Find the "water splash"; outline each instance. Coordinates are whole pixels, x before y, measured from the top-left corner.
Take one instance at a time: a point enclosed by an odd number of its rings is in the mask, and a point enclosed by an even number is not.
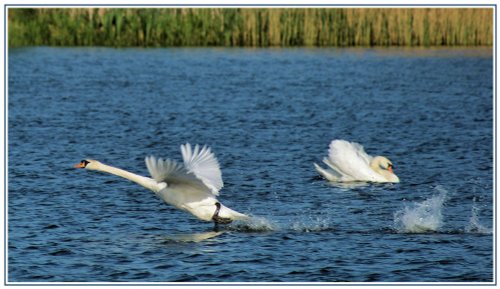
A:
[[[236,231],[255,232],[265,232],[276,231],[280,229],[280,226],[275,222],[270,220],[263,217],[259,217],[251,216],[248,220],[240,221],[235,222],[230,225],[229,228]]]
[[[268,232],[285,231],[308,232],[314,232],[334,230],[330,218],[323,216],[313,216],[301,215],[299,220],[289,220],[283,221],[274,220],[262,217],[252,217],[247,220],[234,222],[227,228],[234,231],[251,232]]]
[[[325,231],[334,230],[334,227],[333,227],[329,218],[321,217],[310,217],[306,219],[302,219],[293,222],[288,226],[291,230],[301,232],[318,232]]]
[[[471,216],[468,224],[465,229],[465,232],[468,233],[490,234],[492,233],[492,229],[484,227],[484,226],[480,224],[479,219],[479,214],[480,210],[477,205],[476,203],[476,199],[474,196],[473,200],[473,204],[471,212]]]
[[[443,222],[442,209],[447,197],[447,191],[440,186],[434,188],[440,193],[420,203],[416,203],[409,207],[407,206],[394,214],[394,226],[397,231],[401,233],[420,233],[435,232],[439,230]]]

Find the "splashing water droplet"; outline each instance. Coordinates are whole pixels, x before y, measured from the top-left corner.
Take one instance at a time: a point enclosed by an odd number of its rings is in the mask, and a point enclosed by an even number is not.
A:
[[[322,216],[320,217],[310,217],[301,219],[297,221],[295,221],[289,225],[290,227],[293,231],[304,232],[317,232],[333,230],[334,229],[329,218],[327,217]]]
[[[466,226],[465,231],[467,233],[471,233],[488,234],[492,233],[492,229],[487,228],[480,224],[479,219],[479,213],[480,209],[478,207],[476,203],[476,199],[474,196],[473,201],[473,205],[471,211],[471,216],[469,222],[470,223]]]
[[[299,219],[295,220],[278,221],[262,217],[257,217],[253,216],[246,220],[241,221],[237,221],[229,225],[230,230],[248,232],[266,232],[288,230],[299,232],[318,232],[335,230],[332,224],[331,219],[327,216],[311,216],[304,214],[302,214]]]
[[[397,231],[403,233],[417,233],[436,232],[442,225],[442,209],[447,196],[447,191],[439,186],[435,188],[439,193],[420,203],[416,203],[409,207],[407,205],[404,209],[397,211],[394,215],[394,226]]]
[[[257,217],[253,216],[246,220],[242,221],[238,221],[230,225],[230,228],[237,231],[258,232],[263,232],[276,231],[280,229],[278,224],[263,217]]]

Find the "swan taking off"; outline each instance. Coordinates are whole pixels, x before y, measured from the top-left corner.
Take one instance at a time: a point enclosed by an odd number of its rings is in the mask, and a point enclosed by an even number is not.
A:
[[[399,183],[399,178],[393,173],[393,166],[390,160],[385,157],[381,156],[372,157],[366,153],[360,144],[343,140],[333,140],[330,144],[328,158],[324,157],[323,162],[329,167],[325,169],[314,163],[316,170],[326,179],[333,182],[351,182],[360,181],[385,183],[383,182]]]
[[[106,165],[95,160],[83,160],[74,168],[82,168],[110,173],[130,180],[151,190],[160,198],[168,204],[189,212],[196,217],[205,221],[213,221],[217,224],[227,224],[234,220],[247,219],[247,216],[230,209],[221,204],[216,197],[223,185],[219,163],[209,148],[204,145],[201,149],[197,144],[192,151],[191,144],[180,145],[184,164],[180,164],[173,160],[167,159],[165,160],[151,156],[145,158],[146,165],[152,178],[142,176],[114,167]]]

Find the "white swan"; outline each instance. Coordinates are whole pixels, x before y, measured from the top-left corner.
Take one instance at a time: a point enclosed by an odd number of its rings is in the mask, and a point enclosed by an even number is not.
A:
[[[193,151],[190,144],[181,145],[181,149],[183,160],[183,165],[177,163],[176,161],[168,159],[164,160],[150,156],[145,158],[146,165],[152,178],[142,176],[89,159],[83,160],[74,167],[79,168],[84,168],[90,170],[95,170],[110,173],[128,179],[153,191],[156,195],[167,203],[181,209],[189,212],[199,219],[206,221],[213,221],[217,224],[227,224],[234,220],[247,219],[247,216],[230,209],[221,204],[216,198],[219,194],[219,190],[223,187],[223,183],[218,161],[208,147],[204,146],[200,149],[198,145],[195,146]]]
[[[384,182],[399,183],[399,178],[393,173],[393,166],[390,160],[385,157],[381,156],[372,157],[366,153],[360,144],[343,140],[333,140],[330,144],[328,158],[324,157],[323,161],[329,168],[325,169],[314,163],[316,170],[326,179],[333,182],[353,182],[357,181],[376,182],[382,183]]]

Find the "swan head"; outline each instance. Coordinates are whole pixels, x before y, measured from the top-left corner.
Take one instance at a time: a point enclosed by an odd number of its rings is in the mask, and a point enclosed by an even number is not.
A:
[[[387,158],[383,156],[377,156],[372,159],[372,160],[370,164],[371,168],[378,173],[386,178],[388,182],[398,183],[399,182],[399,178],[394,174],[394,167],[391,161]]]
[[[101,164],[101,163],[95,160],[88,159],[84,159],[79,163],[74,166],[74,168],[82,168],[90,170],[98,170]]]

